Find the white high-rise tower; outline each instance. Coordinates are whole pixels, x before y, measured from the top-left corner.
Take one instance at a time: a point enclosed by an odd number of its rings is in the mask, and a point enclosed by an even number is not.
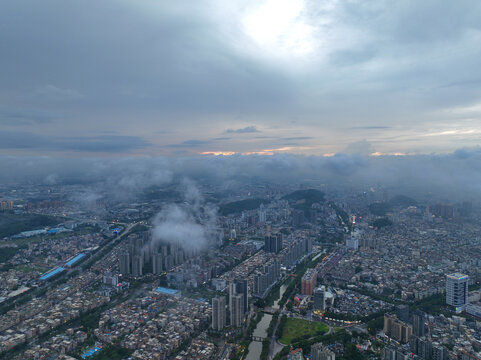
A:
[[[446,302],[447,304],[455,307],[457,312],[463,311],[465,307],[468,303],[468,286],[469,276],[464,274],[458,273],[454,273],[447,276],[446,281]]]

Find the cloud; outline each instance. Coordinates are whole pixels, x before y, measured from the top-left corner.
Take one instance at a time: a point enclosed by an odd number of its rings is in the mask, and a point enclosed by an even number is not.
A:
[[[361,140],[363,141],[358,141],[350,144],[344,149],[343,153],[348,154],[353,154],[357,155],[368,156],[376,151],[373,149],[372,144],[365,140]]]
[[[193,250],[197,251],[204,248],[210,243],[216,243],[219,239],[220,234],[216,227],[217,223],[217,215],[216,208],[211,204],[207,204],[203,198],[199,190],[191,180],[184,179],[182,183],[185,204],[168,204],[155,216],[152,222],[153,226],[151,231],[152,237],[152,242],[151,246],[158,244],[174,244],[186,250],[192,251]]]
[[[82,98],[84,96],[76,90],[72,89],[66,89],[57,87],[49,84],[50,85],[45,85],[37,88],[34,92],[38,95],[55,101],[74,100]]]
[[[213,141],[208,140],[204,140],[190,139],[192,140],[187,140],[181,143],[168,145],[168,147],[175,148],[189,148],[193,147],[195,148],[204,145],[210,144]]]
[[[224,132],[229,133],[236,133],[240,134],[247,133],[254,133],[261,132],[255,127],[257,126],[247,126],[247,127],[236,129],[228,129]]]
[[[401,193],[427,199],[427,193],[433,199],[447,199],[453,201],[467,200],[481,196],[481,152],[479,148],[464,148],[446,155],[373,156],[362,156],[358,154],[337,154],[331,157],[276,154],[270,156],[252,155],[246,156],[237,154],[230,156],[198,156],[173,158],[161,157],[140,157],[115,159],[31,157],[20,157],[6,156],[0,157],[0,168],[9,170],[0,172],[0,183],[7,185],[18,186],[22,184],[83,184],[88,191],[89,198],[96,198],[98,194],[113,200],[133,199],[147,189],[170,189],[177,180],[185,177],[216,187],[221,190],[261,181],[268,183],[291,185],[302,183],[307,179],[326,186],[329,192],[344,191],[364,191],[370,187],[380,187],[394,194]],[[197,192],[184,183],[180,187],[186,204],[177,204],[180,208],[173,219],[163,215],[160,219],[176,222],[197,218],[183,207],[198,208],[201,215],[206,202],[198,197]]]
[[[441,110],[474,104],[481,96],[481,87],[476,85],[481,77],[479,37],[481,1],[469,0],[440,5],[438,0],[408,0],[394,4],[386,1],[303,1],[255,2],[210,0],[173,2],[163,1],[101,1],[86,0],[68,4],[52,0],[27,3],[20,1],[0,2],[0,23],[5,31],[0,31],[0,106],[45,112],[46,116],[35,114],[0,114],[0,132],[20,124],[34,134],[42,124],[42,133],[74,138],[81,124],[83,134],[94,136],[107,129],[117,129],[119,136],[132,136],[132,127],[154,134],[162,128],[174,134],[168,140],[178,152],[163,146],[166,153],[185,154],[182,150],[195,145],[181,142],[198,136],[197,127],[202,124],[202,135],[210,140],[226,129],[235,135],[278,127],[278,138],[308,134],[331,147],[323,152],[337,152],[347,142],[359,141],[366,137],[362,132],[352,131],[345,137],[344,130],[373,130],[379,138],[388,128],[391,136],[399,135],[406,127],[421,132],[426,128],[450,124],[453,114]],[[464,138],[446,138],[423,143],[422,152],[451,151],[460,146]],[[386,141],[381,144],[369,134],[369,138],[383,152],[416,151],[417,147],[407,141],[396,144]],[[233,150],[244,152],[259,150],[250,148],[252,142],[241,143],[243,136],[236,136],[239,145]],[[267,4],[287,18],[265,16],[266,11],[257,12]],[[258,33],[244,27],[257,17]],[[24,154],[35,154],[35,148],[23,145]],[[147,146],[144,153],[152,153],[160,148]],[[297,17],[287,10],[293,6],[299,10]],[[257,125],[238,129],[251,121]],[[222,122],[219,131],[220,118],[238,122]],[[268,36],[265,46],[258,41]],[[330,141],[340,132],[339,141]],[[94,6],[96,16],[88,16]],[[472,116],[471,121],[480,121],[479,116]],[[381,123],[385,128],[368,126]]]
[[[216,137],[218,138],[214,138],[211,140],[216,141],[221,141],[233,139],[230,137]]]
[[[134,150],[146,148],[150,144],[143,139],[135,136],[105,135],[99,136],[69,137],[35,134],[30,132],[8,131],[2,131],[0,134],[0,149],[4,149],[8,150],[12,149],[42,151],[58,151],[89,152],[97,152],[128,153]]]
[[[313,137],[305,136],[301,136],[297,137],[290,137],[282,138],[282,140],[290,141],[297,140],[307,140],[314,139]]]
[[[379,130],[392,129],[392,127],[390,126],[360,126],[356,127],[352,127],[349,129],[356,130]]]
[[[61,118],[61,116],[57,114],[51,113],[46,111],[30,109],[10,108],[0,108],[0,125],[18,126],[22,126],[36,124],[46,124],[50,123],[54,120]]]

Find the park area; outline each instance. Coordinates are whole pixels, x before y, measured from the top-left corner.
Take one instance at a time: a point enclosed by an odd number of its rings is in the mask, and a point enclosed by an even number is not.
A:
[[[316,322],[311,322],[306,320],[295,318],[287,318],[285,325],[283,329],[282,335],[279,341],[285,345],[289,345],[293,339],[305,338],[309,338],[314,336],[321,335],[328,332],[328,326],[324,324]]]

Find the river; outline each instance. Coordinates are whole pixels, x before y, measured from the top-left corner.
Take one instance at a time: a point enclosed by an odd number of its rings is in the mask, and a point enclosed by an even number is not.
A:
[[[268,314],[263,314],[263,315],[253,333],[254,336],[263,337],[267,337],[267,330],[272,319],[272,315]],[[248,360],[258,360],[262,351],[262,343],[257,341],[251,341],[251,342],[248,348],[248,353],[245,359]],[[287,287],[284,283],[280,288],[279,294],[278,298],[274,302],[272,308],[277,310],[279,307],[279,302],[287,288]]]

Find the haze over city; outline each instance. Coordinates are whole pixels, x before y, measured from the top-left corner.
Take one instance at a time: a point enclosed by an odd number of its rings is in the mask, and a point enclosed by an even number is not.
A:
[[[481,360],[481,4],[479,0],[438,1],[337,0],[57,1],[3,0],[0,9],[0,359],[21,360]]]

